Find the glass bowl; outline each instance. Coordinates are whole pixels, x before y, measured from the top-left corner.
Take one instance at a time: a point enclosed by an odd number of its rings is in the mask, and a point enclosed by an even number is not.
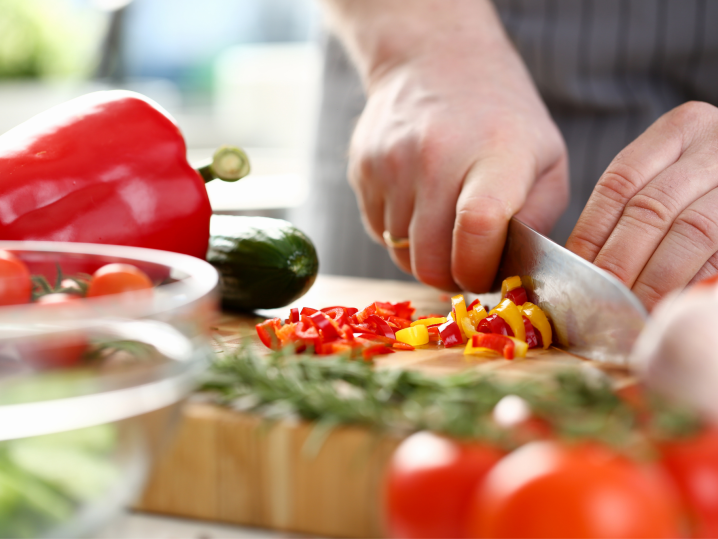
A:
[[[177,417],[181,401],[191,392],[211,356],[208,333],[217,307],[218,274],[209,263],[189,256],[140,248],[57,242],[0,242],[0,249],[11,252],[26,264],[38,285],[53,287],[68,277],[83,278],[105,264],[126,262],[143,270],[157,285],[151,290],[51,304],[32,304],[0,307],[0,537],[76,537],[89,535],[137,495],[147,474],[149,464],[163,444]]]

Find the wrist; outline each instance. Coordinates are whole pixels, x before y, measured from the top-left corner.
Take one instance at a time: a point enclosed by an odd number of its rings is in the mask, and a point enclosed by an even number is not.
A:
[[[489,0],[390,0],[324,0],[332,6],[334,27],[349,51],[358,69],[365,87],[370,90],[386,73],[402,65],[430,58],[494,57],[499,51],[510,51],[515,54],[492,4]]]

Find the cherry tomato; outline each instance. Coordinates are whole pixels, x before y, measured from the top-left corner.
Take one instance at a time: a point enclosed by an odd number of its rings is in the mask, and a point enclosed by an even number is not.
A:
[[[693,437],[660,444],[663,466],[675,483],[692,526],[692,536],[701,538],[718,537],[718,428],[712,427]]]
[[[77,294],[65,293],[51,293],[38,297],[34,304],[46,305],[50,305],[65,304],[69,302],[73,302],[83,298]]]
[[[95,272],[88,288],[87,297],[92,297],[110,295],[147,289],[151,289],[154,286],[148,276],[137,267],[127,264],[114,263],[102,267]]]
[[[24,263],[11,253],[7,251],[0,251],[0,305],[15,305],[29,303],[32,289],[32,280],[28,268]]]
[[[427,432],[420,432],[409,437],[397,448],[389,464],[386,479],[386,500],[388,532],[390,536],[411,538],[460,537],[463,527],[463,521],[473,491],[492,466],[501,459],[504,453],[493,447],[478,443],[464,443]]]
[[[668,480],[654,469],[631,461],[600,445],[585,443],[570,445],[556,441],[537,441],[524,445],[501,460],[488,474],[473,496],[467,521],[469,537],[553,537],[558,538],[679,537],[679,512],[674,490]]]
[[[81,333],[70,333],[66,335],[56,335],[42,336],[38,338],[22,342],[17,345],[18,350],[23,360],[33,366],[42,369],[72,367],[80,362],[89,345],[87,338]]]

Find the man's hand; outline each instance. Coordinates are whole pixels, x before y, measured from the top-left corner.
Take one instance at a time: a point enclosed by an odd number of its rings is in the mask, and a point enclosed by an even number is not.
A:
[[[616,157],[601,177],[567,244],[567,248],[612,274],[633,290],[649,310],[670,291],[718,273],[718,108],[705,103],[691,102],[680,106],[664,115]]]
[[[568,198],[567,163],[565,146],[518,55],[511,46],[489,1],[483,0],[363,0],[359,2],[334,0],[332,4],[340,31],[361,72],[368,92],[367,104],[355,130],[350,149],[349,178],[359,200],[366,228],[379,241],[385,229],[396,237],[410,237],[410,249],[391,249],[395,263],[427,284],[449,290],[458,287],[482,292],[491,286],[503,248],[508,222],[514,214],[539,231],[548,232],[565,208]]]

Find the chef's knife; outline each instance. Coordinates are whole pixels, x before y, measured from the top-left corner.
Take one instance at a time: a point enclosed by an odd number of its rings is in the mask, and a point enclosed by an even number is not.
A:
[[[550,318],[554,329],[554,344],[570,353],[589,359],[627,366],[628,355],[647,319],[647,312],[635,295],[616,278],[538,233],[517,219],[513,217],[509,223],[507,239],[498,272],[495,287],[499,287],[503,279],[516,275],[520,276],[530,301],[540,306]]]

